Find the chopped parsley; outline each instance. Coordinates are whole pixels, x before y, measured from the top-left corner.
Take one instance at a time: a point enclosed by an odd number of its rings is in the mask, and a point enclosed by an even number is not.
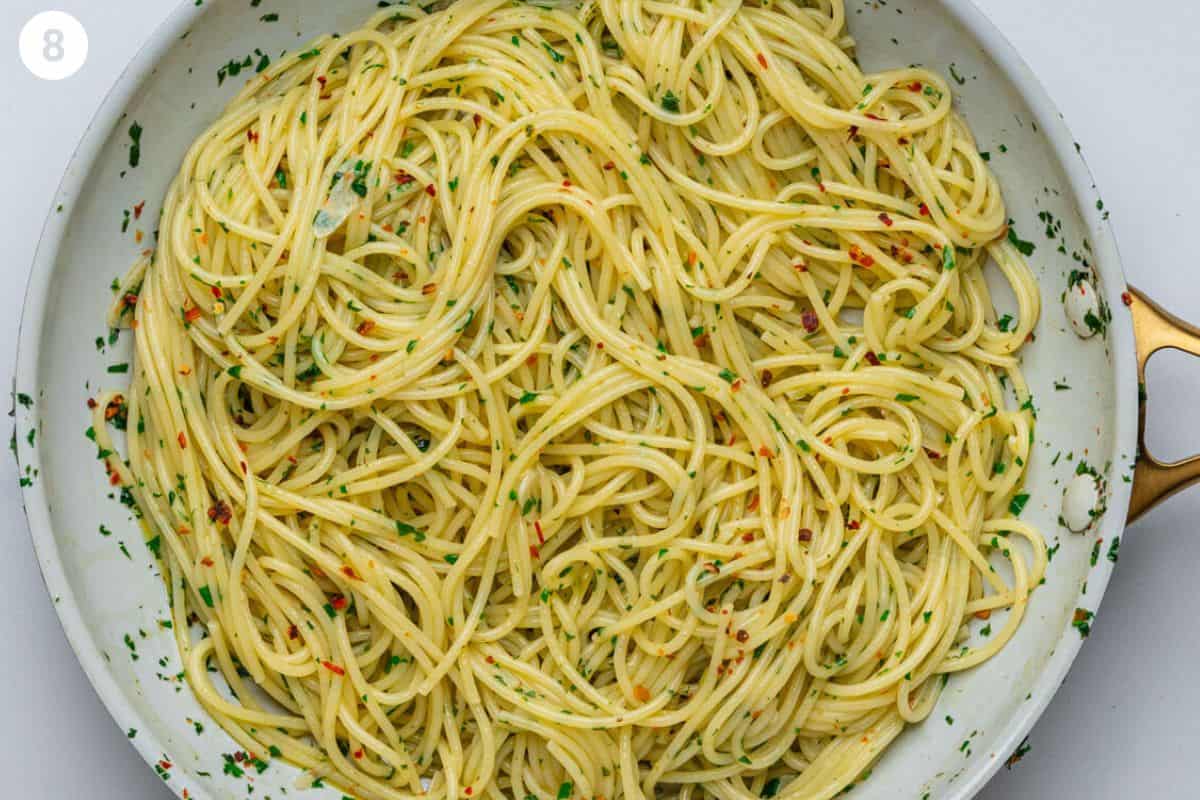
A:
[[[140,147],[143,128],[138,122],[134,121],[128,131],[131,142],[129,153],[129,167],[136,168],[140,162]]]
[[[1010,219],[1007,237],[1009,242],[1025,257],[1030,257],[1035,252],[1036,247],[1032,242],[1021,240],[1018,236]]]

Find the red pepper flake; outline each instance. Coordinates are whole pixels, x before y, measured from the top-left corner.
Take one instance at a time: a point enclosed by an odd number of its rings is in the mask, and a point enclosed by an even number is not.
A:
[[[538,538],[539,544],[544,544],[545,540],[542,527],[540,521],[536,520],[534,522],[534,527]]]
[[[1133,298],[1131,294],[1127,291],[1121,293],[1121,300],[1125,306],[1131,306],[1133,303]]]
[[[615,163],[611,160],[606,162],[603,166],[603,170],[610,171],[615,169]]]
[[[363,580],[355,571],[351,566],[346,565],[341,568],[342,574],[349,578],[353,580]]]
[[[1005,762],[1006,767],[1010,769],[1017,764],[1023,759],[1030,749],[1028,743],[1023,743],[1018,748]]]
[[[367,335],[376,327],[376,323],[371,320],[365,320],[359,324],[356,330],[359,335]]]
[[[423,285],[421,290],[422,294],[426,296],[434,294],[436,290],[437,284],[431,282]]]
[[[848,141],[854,139],[857,135],[859,131],[859,127],[856,125],[852,125],[849,129]]]
[[[989,620],[991,613],[991,609],[983,609],[974,613],[974,617],[981,620]]]
[[[739,391],[743,385],[743,381],[740,377],[731,383],[731,391],[735,393]]]
[[[215,286],[210,287],[210,292],[215,298],[220,299],[222,296],[222,292],[220,288]]]
[[[803,312],[801,320],[804,328],[807,333],[813,333],[817,331],[819,326],[819,318],[815,311],[810,309]]]
[[[139,219],[143,212],[145,205],[145,200],[133,206],[133,217],[135,220]]]
[[[406,185],[415,182],[415,177],[403,170],[398,170],[394,175],[395,181],[400,185]]]
[[[603,342],[597,342],[596,347],[599,350],[603,350],[605,346]]]
[[[480,127],[482,121],[482,117],[478,112],[473,115],[473,121],[476,128]]]
[[[735,639],[740,643],[744,643],[748,641],[750,637],[749,633],[745,629],[740,629],[736,632]]]
[[[296,640],[299,636],[299,628],[293,624],[288,627],[287,633],[289,640]]]
[[[797,534],[799,541],[803,541],[807,542],[812,540],[813,534],[812,530],[807,528],[800,528]]]
[[[316,77],[317,82],[318,82],[323,90],[326,87],[327,81],[327,76],[321,75]]]
[[[345,676],[345,669],[329,661],[322,661],[321,664],[325,668],[336,675],[341,676]]]
[[[877,216],[883,224],[888,227],[892,227],[894,224],[893,220],[890,217],[886,212],[882,212]]]
[[[164,759],[158,762],[159,766],[164,770],[169,770],[173,767],[172,763]]]
[[[202,558],[200,563],[204,566],[210,568],[214,566],[214,562],[212,558],[207,556]]]
[[[361,748],[354,751],[353,756],[356,759],[362,759],[364,756],[364,752]]]
[[[872,113],[866,113],[865,116],[869,119],[877,121],[886,121],[881,117]]]
[[[98,405],[97,401],[93,398],[88,398],[87,403],[87,407],[90,409],[95,409]]]
[[[540,552],[537,546],[531,544],[529,547],[530,556],[536,560],[540,560]]]
[[[919,206],[919,214],[922,216],[930,216],[930,211],[928,206],[923,202]]]
[[[848,529],[852,530],[856,530],[860,529],[860,522],[856,520],[852,520],[847,523]]]
[[[756,54],[756,58],[758,62],[763,69],[768,69],[768,63],[766,58],[764,54],[760,52]]]
[[[436,197],[437,192],[436,187],[432,184],[430,184],[425,187],[425,193],[432,197]]]
[[[871,255],[864,252],[856,245],[851,245],[849,252],[849,256],[853,262],[863,267],[868,268],[872,267],[875,263],[874,259]]]
[[[138,295],[131,292],[125,294],[122,300],[126,308],[131,308],[135,307],[138,301]]]
[[[187,441],[186,436],[184,432],[179,432],[177,439],[178,443],[181,448],[186,449],[187,445]]]
[[[879,366],[880,362],[878,356],[872,351],[867,351],[865,355],[865,360],[872,366]]]
[[[763,445],[757,451],[759,456],[765,458],[770,458],[772,454],[767,446]]]
[[[764,389],[769,387],[772,383],[774,378],[773,373],[769,370],[763,370],[760,380],[761,385]]]
[[[111,420],[118,416],[124,408],[125,405],[123,396],[117,394],[107,405],[105,409],[104,416],[106,420]]]
[[[698,257],[697,253],[694,251],[689,251],[687,258],[687,263],[689,267],[693,267],[697,264]]]
[[[562,182],[562,186],[565,188],[569,188],[573,185],[569,179],[564,179]]]
[[[489,664],[495,664],[496,662],[495,658],[493,656],[489,655],[485,657],[485,662]]]
[[[923,85],[921,81],[914,81],[908,85],[908,89],[913,92],[919,92],[923,91]]]
[[[923,449],[928,457],[935,460],[942,458],[940,453],[929,448],[925,447]]]
[[[751,532],[747,532],[741,537],[743,542],[748,543],[752,543],[755,539],[755,535]],[[752,508],[747,510],[753,510]]]
[[[207,510],[207,514],[210,521],[217,522],[223,525],[228,525],[232,519],[232,511],[229,505],[221,500],[217,500],[215,504]]]
[[[651,692],[647,687],[639,683],[634,689],[634,698],[643,703],[648,702],[651,698]]]
[[[704,570],[714,575],[719,574],[720,570],[712,561],[706,562],[701,566]]]
[[[194,322],[200,318],[202,314],[201,310],[197,307],[192,307],[184,310],[184,318],[186,322],[190,323]]]
[[[120,475],[114,471],[110,475],[110,485],[116,486],[122,483]],[[107,461],[106,462],[106,466],[108,466]]]

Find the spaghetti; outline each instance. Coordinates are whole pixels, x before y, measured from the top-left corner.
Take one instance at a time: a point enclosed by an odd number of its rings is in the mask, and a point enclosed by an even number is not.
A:
[[[323,37],[254,78],[190,150],[164,201],[158,246],[124,278],[111,317],[137,329],[132,386],[96,403],[96,435],[113,450],[104,422],[125,422],[128,462],[110,456],[107,467],[135,495],[165,577],[187,679],[205,708],[247,751],[281,757],[362,797],[831,798],[859,777],[903,728],[929,715],[947,674],[980,664],[1010,640],[1047,563],[1042,536],[1018,519],[1035,415],[1017,361],[1039,315],[1037,284],[1006,234],[1002,195],[939,75],[913,67],[865,75],[855,63],[841,0],[766,3],[605,0],[565,9],[483,0],[433,10],[391,6],[350,35]],[[991,261],[1013,291],[1016,313],[998,319],[984,275]],[[989,637],[970,634],[970,620],[1006,610]]]

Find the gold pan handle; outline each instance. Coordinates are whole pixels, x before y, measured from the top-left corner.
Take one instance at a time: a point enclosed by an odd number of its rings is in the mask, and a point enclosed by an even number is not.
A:
[[[1172,315],[1131,285],[1128,289],[1136,345],[1139,388],[1138,419],[1138,450],[1127,522],[1132,523],[1157,504],[1175,493],[1200,480],[1200,455],[1173,463],[1161,463],[1149,453],[1145,441],[1146,417],[1145,367],[1151,356],[1161,349],[1172,348],[1200,356],[1200,329]]]

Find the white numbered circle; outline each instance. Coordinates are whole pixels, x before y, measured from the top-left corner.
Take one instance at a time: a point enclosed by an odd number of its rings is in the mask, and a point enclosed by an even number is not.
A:
[[[19,39],[20,56],[24,64],[36,77],[47,80],[60,80],[75,74],[85,63],[88,52],[88,37],[82,24],[72,15],[59,11],[47,11],[35,15],[22,29]]]

